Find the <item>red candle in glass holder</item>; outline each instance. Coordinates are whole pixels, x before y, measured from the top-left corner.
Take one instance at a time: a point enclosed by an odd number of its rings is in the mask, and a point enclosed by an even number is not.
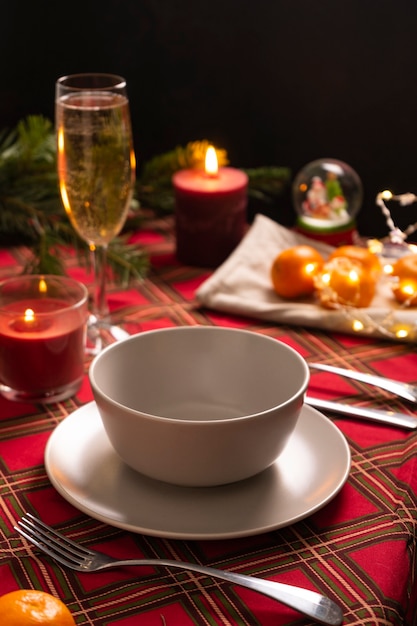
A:
[[[211,147],[207,150],[205,170],[193,169],[181,170],[175,173],[172,180],[175,194],[176,251],[178,259],[185,264],[207,267],[217,267],[230,255],[245,233],[247,221],[246,216],[248,177],[243,171],[229,167],[217,168],[217,159],[215,149]]]
[[[48,293],[37,296],[29,295],[25,298],[5,302],[1,300],[2,296],[1,285],[0,290],[0,392],[10,399],[36,401],[54,401],[73,395],[81,383],[84,373],[85,332],[87,303],[87,293],[84,286],[79,285],[80,293],[75,300],[62,297],[49,297]],[[22,280],[25,285],[40,279],[36,277],[10,279],[16,281]],[[52,277],[53,282],[67,281],[76,282],[59,277]]]

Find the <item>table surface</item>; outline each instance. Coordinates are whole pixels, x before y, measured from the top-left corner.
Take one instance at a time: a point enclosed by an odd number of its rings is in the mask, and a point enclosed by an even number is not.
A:
[[[184,560],[310,588],[332,597],[344,610],[344,624],[417,625],[416,544],[417,506],[417,432],[352,419],[331,418],[348,441],[352,459],[348,480],[330,502],[305,519],[273,531],[246,537],[190,540],[147,535],[126,531],[87,516],[63,498],[49,482],[44,465],[45,447],[52,431],[69,415],[93,399],[85,363],[85,379],[77,396],[61,403],[37,406],[0,400],[1,542],[0,569],[0,594],[19,588],[38,588],[59,596],[70,608],[77,623],[98,626],[173,626],[226,624],[255,626],[302,625],[313,623],[296,612],[257,593],[197,574],[151,567],[117,569],[95,574],[81,574],[63,569],[35,551],[12,528],[24,511],[33,513],[78,542],[113,555],[128,557],[146,556]],[[122,321],[130,332],[185,325],[215,325],[246,329],[268,335],[295,347],[307,360],[354,368],[410,382],[417,382],[417,355],[415,345],[325,333],[313,329],[277,325],[200,308],[195,298],[195,290],[212,272],[199,268],[182,266],[177,262],[171,219],[148,219],[132,239],[150,252],[151,268],[148,278],[124,289],[112,282],[109,286],[109,302],[115,319]],[[386,392],[321,372],[311,372],[310,395],[380,408],[387,408],[413,414],[413,407]],[[31,252],[23,247],[0,250],[0,278],[18,273]],[[68,256],[68,274],[85,282],[91,281],[74,256]]]

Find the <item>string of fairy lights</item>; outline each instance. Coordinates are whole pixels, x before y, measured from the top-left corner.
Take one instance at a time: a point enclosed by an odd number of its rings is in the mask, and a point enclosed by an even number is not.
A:
[[[406,298],[396,308],[388,306],[386,312],[378,310],[379,320],[374,309],[370,314],[366,309],[340,303],[335,299],[334,308],[341,312],[354,332],[364,334],[373,334],[377,333],[384,337],[392,339],[413,341],[417,340],[417,306],[415,315],[401,315],[401,313],[415,306],[417,294],[417,283],[408,283],[405,289]],[[399,280],[392,276],[393,264],[398,258],[410,254],[417,254],[417,245],[407,242],[408,237],[417,231],[417,222],[409,225],[403,231],[396,225],[386,202],[395,201],[402,206],[407,206],[417,201],[417,195],[410,193],[395,195],[391,191],[386,190],[379,193],[376,198],[376,203],[385,218],[388,229],[388,235],[382,239],[370,239],[365,242],[368,249],[379,256],[382,264],[383,272],[380,281],[385,281],[391,288]],[[358,276],[353,270],[348,279],[354,283],[360,281]]]

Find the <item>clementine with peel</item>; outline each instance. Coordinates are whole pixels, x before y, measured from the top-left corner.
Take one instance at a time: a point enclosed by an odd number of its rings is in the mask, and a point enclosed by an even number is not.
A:
[[[316,279],[316,286],[319,300],[321,305],[327,308],[336,308],[339,306],[368,307],[371,303],[376,291],[377,278],[375,274],[367,270],[358,262],[345,257],[336,257],[324,264],[322,272]]]
[[[417,254],[409,254],[398,259],[393,265],[392,276],[397,277],[398,281],[392,288],[396,300],[401,303],[405,303],[409,306],[413,306],[417,305]]]
[[[417,254],[408,254],[404,256],[397,259],[393,265],[392,275],[401,278],[411,278],[417,281]]]
[[[381,262],[378,256],[367,248],[353,245],[345,245],[337,248],[330,254],[328,259],[329,261],[337,257],[345,257],[358,262],[369,272],[375,272],[376,274],[380,274],[382,270]]]
[[[0,596],[0,623],[5,626],[75,626],[75,621],[67,606],[58,598],[46,592],[30,589],[19,589]]]
[[[271,278],[273,287],[276,293],[280,296],[287,299],[296,298],[307,295],[311,295],[314,291],[314,276],[320,271],[324,264],[324,259],[320,253],[314,248],[308,245],[297,245],[284,250],[276,256],[272,264],[271,271]]]

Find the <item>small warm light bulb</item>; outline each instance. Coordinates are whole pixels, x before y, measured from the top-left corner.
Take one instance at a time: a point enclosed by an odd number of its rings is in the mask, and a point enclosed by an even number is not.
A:
[[[375,254],[379,254],[383,251],[383,246],[382,242],[376,239],[372,239],[367,242],[367,246],[369,251]]]
[[[355,332],[358,332],[364,329],[364,325],[360,320],[356,319],[352,321],[352,327]]]
[[[348,276],[351,283],[358,283],[359,281],[359,276],[357,272],[357,271],[352,269],[351,271],[350,269]]]
[[[392,264],[390,263],[386,263],[383,267],[383,273],[387,275],[391,275],[392,274],[394,269]]]
[[[392,199],[393,195],[391,191],[387,190],[384,190],[381,194],[382,199],[387,201]]]
[[[212,145],[207,148],[205,159],[205,171],[207,175],[215,177],[218,173],[218,163],[216,151]]]
[[[415,285],[412,283],[403,282],[405,283],[401,283],[400,287],[401,291],[405,296],[412,297],[415,293]]]
[[[313,274],[315,271],[317,267],[317,264],[315,263],[307,263],[304,269],[306,274],[309,275]]]
[[[407,328],[403,327],[404,328],[399,328],[395,331],[395,335],[398,339],[402,339],[407,337],[409,335],[409,331]]]
[[[321,279],[322,283],[326,285],[328,285],[330,284],[331,274],[330,272],[326,272],[322,274]]]

